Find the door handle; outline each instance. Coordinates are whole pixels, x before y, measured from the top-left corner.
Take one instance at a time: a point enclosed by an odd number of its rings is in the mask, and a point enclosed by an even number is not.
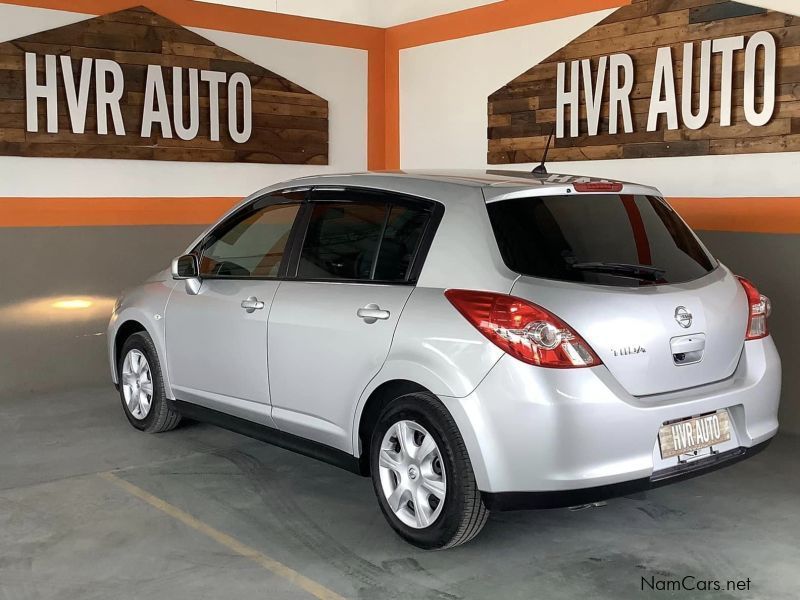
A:
[[[357,316],[362,319],[368,324],[372,324],[379,320],[386,320],[390,318],[390,312],[386,310],[383,310],[376,304],[371,303],[357,310]]]
[[[241,302],[241,307],[245,309],[247,313],[251,313],[257,310],[263,309],[265,305],[263,301],[259,301],[256,297],[252,296],[247,299]]]

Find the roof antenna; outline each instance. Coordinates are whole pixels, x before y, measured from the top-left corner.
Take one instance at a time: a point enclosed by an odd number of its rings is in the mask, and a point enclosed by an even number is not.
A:
[[[533,169],[532,173],[536,175],[547,175],[548,173],[546,166],[546,163],[548,154],[552,139],[556,129],[555,124],[553,124],[544,152],[541,163]]]

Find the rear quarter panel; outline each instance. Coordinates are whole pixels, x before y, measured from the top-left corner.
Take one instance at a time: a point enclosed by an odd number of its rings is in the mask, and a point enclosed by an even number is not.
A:
[[[441,289],[458,288],[488,290],[507,294],[517,276],[504,263],[491,225],[482,190],[478,188],[459,188],[460,197],[447,199],[443,217],[427,256],[417,284],[418,288],[437,288]]]
[[[444,295],[444,289],[416,287],[402,313],[388,357],[378,374],[370,381],[360,398],[354,415],[353,448],[359,449],[358,426],[364,406],[374,390],[384,383],[395,380],[407,380],[422,386],[437,396],[464,397],[471,393],[502,356],[503,352],[484,337],[451,305]]]

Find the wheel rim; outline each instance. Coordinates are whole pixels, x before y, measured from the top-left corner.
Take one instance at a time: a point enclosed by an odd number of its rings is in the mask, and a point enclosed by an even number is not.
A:
[[[133,349],[128,352],[123,362],[122,371],[122,387],[124,399],[129,413],[137,420],[144,420],[149,413],[152,405],[153,393],[153,382],[151,370],[148,361],[141,351]]]
[[[392,425],[383,437],[380,449],[378,465],[382,491],[390,509],[407,526],[417,529],[423,529],[434,523],[441,513],[444,505],[446,493],[446,474],[440,450],[433,437],[424,427],[412,421],[402,420]]]

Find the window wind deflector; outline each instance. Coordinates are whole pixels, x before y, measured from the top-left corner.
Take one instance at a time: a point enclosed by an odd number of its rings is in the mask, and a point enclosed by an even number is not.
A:
[[[622,263],[600,262],[582,262],[569,265],[572,269],[602,273],[640,280],[657,282],[661,280],[666,272],[666,270],[647,265],[642,265]]]

